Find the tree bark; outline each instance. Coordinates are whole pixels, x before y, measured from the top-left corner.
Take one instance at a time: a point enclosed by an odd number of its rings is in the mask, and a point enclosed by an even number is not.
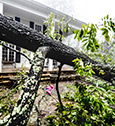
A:
[[[44,65],[45,58],[47,53],[49,49],[49,47],[42,47],[40,48],[36,51],[36,52],[34,57],[31,63],[31,67],[30,70],[28,77],[26,80],[22,89],[18,100],[15,107],[14,107],[13,111],[10,116],[9,116],[5,118],[3,119],[5,120],[0,121],[0,125],[6,124],[7,122],[7,126],[17,126],[15,125],[22,126],[26,126],[27,122],[28,122],[29,116],[33,106],[36,96],[38,90],[39,84],[43,69]]]
[[[62,63],[63,64],[67,64],[73,66],[74,66],[74,63],[71,61],[76,58],[80,58],[86,63],[88,62],[93,64],[93,70],[95,71],[95,75],[100,77],[103,79],[113,83],[114,85],[115,83],[115,67],[110,66],[106,65],[103,65],[99,63],[98,62],[91,59],[86,55],[77,51],[72,48],[67,46],[60,42],[57,42],[57,41],[50,38],[49,38],[41,33],[34,30],[28,27],[27,26],[15,21],[8,17],[1,15],[0,16],[0,39],[19,46],[27,49],[34,52],[39,48],[37,47],[48,46],[50,47],[50,49],[47,55],[48,58],[54,59]],[[99,70],[101,69],[104,70],[104,76],[103,74],[99,74]]]

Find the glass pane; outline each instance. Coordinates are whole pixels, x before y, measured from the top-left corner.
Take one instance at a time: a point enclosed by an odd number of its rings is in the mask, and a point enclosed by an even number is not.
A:
[[[14,51],[13,51],[9,49],[9,61],[14,61]],[[9,46],[10,48],[14,48],[14,45],[10,44]]]
[[[20,63],[21,61],[21,57],[20,53],[16,52],[16,63]],[[21,48],[18,46],[16,46],[16,50],[21,51]]]
[[[7,61],[8,59],[7,55],[8,49],[5,47],[3,47],[2,50],[2,59],[3,61]]]
[[[35,31],[36,29],[39,33],[41,30],[41,26],[37,25],[35,25]]]

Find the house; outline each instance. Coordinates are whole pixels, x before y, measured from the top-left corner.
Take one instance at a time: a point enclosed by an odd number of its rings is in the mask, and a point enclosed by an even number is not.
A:
[[[62,17],[63,17],[64,13],[62,13],[56,10],[46,6],[33,0],[0,0],[0,13],[4,15],[8,16],[19,22],[20,22],[28,26],[29,27],[34,29],[38,31],[38,32],[40,31],[44,33],[44,32],[46,29],[44,22],[51,12],[55,15],[55,25]],[[7,68],[14,69],[19,68],[23,65],[25,67],[29,67],[30,65],[28,61],[25,57],[21,56],[20,54],[13,51],[4,47],[0,46],[0,72],[2,72],[4,68],[5,69],[9,69]],[[78,29],[82,27],[82,24],[86,24],[85,23],[80,21],[76,19],[74,21],[70,21],[69,24],[73,30],[76,29]],[[7,42],[7,46],[12,47],[10,48],[16,49],[22,52],[24,52],[25,50],[15,45],[9,44]],[[49,66],[48,64],[49,70],[52,70],[53,66],[53,62],[50,58],[49,61]],[[29,55],[32,59],[33,55],[33,52],[27,51],[26,51],[26,55]],[[68,15],[66,15],[65,20],[66,21],[67,21],[72,18]],[[67,34],[63,32],[63,35],[66,37],[71,34]],[[54,28],[55,28],[56,30],[56,24]]]

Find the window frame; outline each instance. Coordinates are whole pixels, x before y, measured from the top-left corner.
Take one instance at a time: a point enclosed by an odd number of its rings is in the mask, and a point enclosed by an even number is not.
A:
[[[3,61],[8,62],[15,62],[15,52],[11,50],[6,47],[3,46],[2,51],[2,61],[5,62]],[[12,44],[4,43],[4,44],[13,49],[17,48],[16,47],[16,46]],[[6,51],[7,52],[4,52],[4,48]],[[10,57],[13,57],[13,58],[10,59]],[[5,54],[4,55],[4,53],[5,53]],[[13,56],[12,55],[13,53]],[[5,57],[4,58],[4,56],[5,56]],[[5,60],[4,61],[4,59],[5,59]]]
[[[42,27],[40,26],[42,25],[36,24],[35,25],[35,30],[39,32],[40,32]]]

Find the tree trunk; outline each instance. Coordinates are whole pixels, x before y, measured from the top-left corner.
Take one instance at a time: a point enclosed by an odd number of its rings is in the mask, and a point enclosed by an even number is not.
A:
[[[62,63],[63,64],[67,64],[73,66],[74,66],[74,63],[71,61],[76,58],[81,58],[85,63],[89,62],[93,64],[93,70],[95,71],[96,75],[106,80],[115,84],[115,67],[107,66],[108,65],[103,65],[91,59],[86,55],[77,51],[76,51],[72,48],[67,46],[60,42],[57,42],[57,41],[50,38],[49,38],[41,33],[34,30],[28,27],[27,26],[13,20],[12,19],[2,15],[0,15],[0,39],[19,46],[27,49],[34,52],[39,48],[37,47],[45,46],[49,46],[50,48],[50,49],[47,55],[48,58],[54,59]],[[104,76],[103,74],[99,74],[99,69],[103,69],[104,71]]]
[[[21,91],[21,93],[15,107],[14,107],[13,111],[10,116],[9,116],[5,118],[0,123],[0,125],[6,124],[7,122],[7,126],[17,126],[15,125],[22,126],[26,126],[27,122],[28,122],[29,116],[33,106],[36,96],[38,90],[39,84],[43,69],[45,58],[47,53],[49,49],[49,47],[43,47],[39,48],[36,52],[34,57],[32,61],[30,71],[27,79],[26,80],[24,85]]]

